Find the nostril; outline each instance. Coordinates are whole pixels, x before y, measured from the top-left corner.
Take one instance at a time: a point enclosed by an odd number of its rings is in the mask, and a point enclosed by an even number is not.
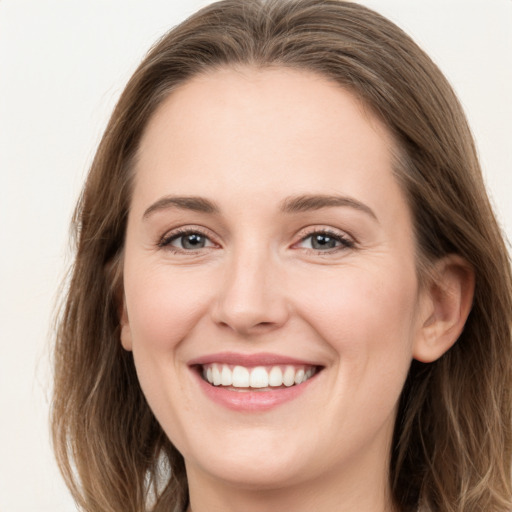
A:
[[[253,327],[257,328],[259,327],[263,328],[274,325],[274,323],[272,322],[260,322]]]
[[[270,321],[265,321],[257,322],[252,318],[240,316],[236,317],[233,317],[229,319],[223,320],[216,322],[219,328],[231,330],[237,333],[245,336],[253,334],[258,334],[272,330],[280,326],[282,323]]]

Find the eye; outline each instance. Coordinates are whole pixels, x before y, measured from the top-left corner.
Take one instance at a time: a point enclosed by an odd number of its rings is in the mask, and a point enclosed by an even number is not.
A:
[[[316,231],[309,234],[301,239],[297,246],[302,248],[325,252],[332,251],[338,249],[349,248],[354,247],[354,242],[341,234],[328,231]]]
[[[173,232],[164,236],[158,245],[163,248],[167,248],[176,252],[184,251],[183,252],[195,251],[206,248],[215,247],[215,244],[204,234],[199,231],[189,230]]]

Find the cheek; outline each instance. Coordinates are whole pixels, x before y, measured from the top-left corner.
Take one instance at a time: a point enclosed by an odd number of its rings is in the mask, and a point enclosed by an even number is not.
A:
[[[210,300],[207,275],[190,272],[173,272],[168,268],[161,268],[147,269],[127,266],[125,270],[125,291],[128,315],[134,346],[134,352],[144,348],[151,349],[159,354],[167,352],[181,342],[204,314]]]
[[[194,278],[192,274],[173,272],[169,268],[137,266],[128,261],[125,265],[125,292],[132,343],[132,350],[139,382],[150,407],[169,437],[178,446],[183,445],[183,440],[187,438],[187,427],[178,419],[183,417],[183,412],[194,408],[184,386],[183,373],[186,367],[183,363],[180,346],[204,315],[209,299],[206,293],[205,276]]]
[[[300,305],[302,315],[309,323],[343,360],[362,366],[374,359],[391,366],[400,365],[410,361],[416,324],[417,302],[417,284],[415,270],[411,265],[402,265],[398,262],[387,266],[379,265],[347,266],[310,277],[306,275],[301,277],[301,288],[296,290],[297,301]]]
[[[417,287],[414,266],[396,263],[385,265],[346,265],[332,271],[301,276],[301,287],[295,289],[300,316],[305,319],[312,334],[330,347],[334,372],[326,372],[326,388],[332,390],[322,408],[331,419],[332,431],[332,443],[324,454],[325,460],[347,449],[346,438],[352,439],[350,450],[363,446],[379,431],[387,427],[392,431],[397,404],[412,360],[412,345],[416,322]]]

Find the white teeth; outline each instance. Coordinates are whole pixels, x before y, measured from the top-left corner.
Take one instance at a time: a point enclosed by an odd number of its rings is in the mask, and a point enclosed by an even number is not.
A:
[[[273,366],[269,367],[259,366],[251,368],[240,366],[231,367],[226,364],[221,364],[215,363],[202,366],[202,372],[203,378],[212,385],[240,388],[252,388],[259,389],[263,388],[299,385],[313,376],[316,372],[314,367],[307,367],[301,366],[297,367],[290,365],[284,366]]]
[[[278,387],[283,385],[283,376],[281,368],[278,366],[273,366],[269,374],[268,381],[270,386],[273,387]]]
[[[256,367],[252,369],[250,376],[250,387],[257,388],[263,388],[268,387],[269,383],[269,376],[267,372],[264,367]]]
[[[228,366],[224,365],[222,366],[221,377],[221,384],[224,386],[228,386],[232,385],[232,373]]]
[[[240,366],[235,366],[232,373],[232,383],[233,387],[250,387],[250,376],[249,371],[247,368]]]
[[[287,366],[284,372],[283,377],[283,384],[288,387],[292,386],[295,382],[295,369],[291,366]]]
[[[295,376],[294,380],[295,384],[299,384],[302,383],[303,379],[304,379],[305,373],[303,369],[299,369],[295,374]]]
[[[217,365],[215,363],[212,368],[213,385],[217,386],[221,384],[221,374]]]

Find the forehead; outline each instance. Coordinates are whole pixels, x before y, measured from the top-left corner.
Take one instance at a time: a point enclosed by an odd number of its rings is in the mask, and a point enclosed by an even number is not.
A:
[[[197,76],[171,93],[156,111],[148,124],[141,142],[136,169],[135,191],[152,201],[157,190],[161,193],[215,195],[220,196],[226,191],[240,196],[262,194],[269,198],[274,191],[294,193],[339,193],[364,196],[376,203],[389,200],[390,186],[396,188],[391,192],[400,194],[392,172],[394,142],[387,129],[354,95],[322,76],[306,71],[282,68],[259,69],[244,67],[221,69]],[[381,187],[388,198],[370,197],[372,190]]]
[[[263,130],[267,134],[266,141],[270,142],[270,135],[279,142],[289,142],[295,138],[311,142],[322,139],[326,142],[333,141],[337,143],[349,133],[353,137],[370,130],[388,146],[393,145],[392,137],[384,126],[356,96],[325,76],[309,71],[283,67],[259,68],[242,66],[217,69],[195,76],[174,90],[158,108],[146,127],[142,143],[142,153],[151,144],[161,142],[165,134],[161,128],[175,129],[175,136],[203,136],[202,143],[219,142],[226,133],[220,129],[231,130],[231,136],[237,139],[237,129],[243,127]],[[268,130],[273,127],[285,127],[285,131]],[[166,139],[165,144],[173,143]]]

